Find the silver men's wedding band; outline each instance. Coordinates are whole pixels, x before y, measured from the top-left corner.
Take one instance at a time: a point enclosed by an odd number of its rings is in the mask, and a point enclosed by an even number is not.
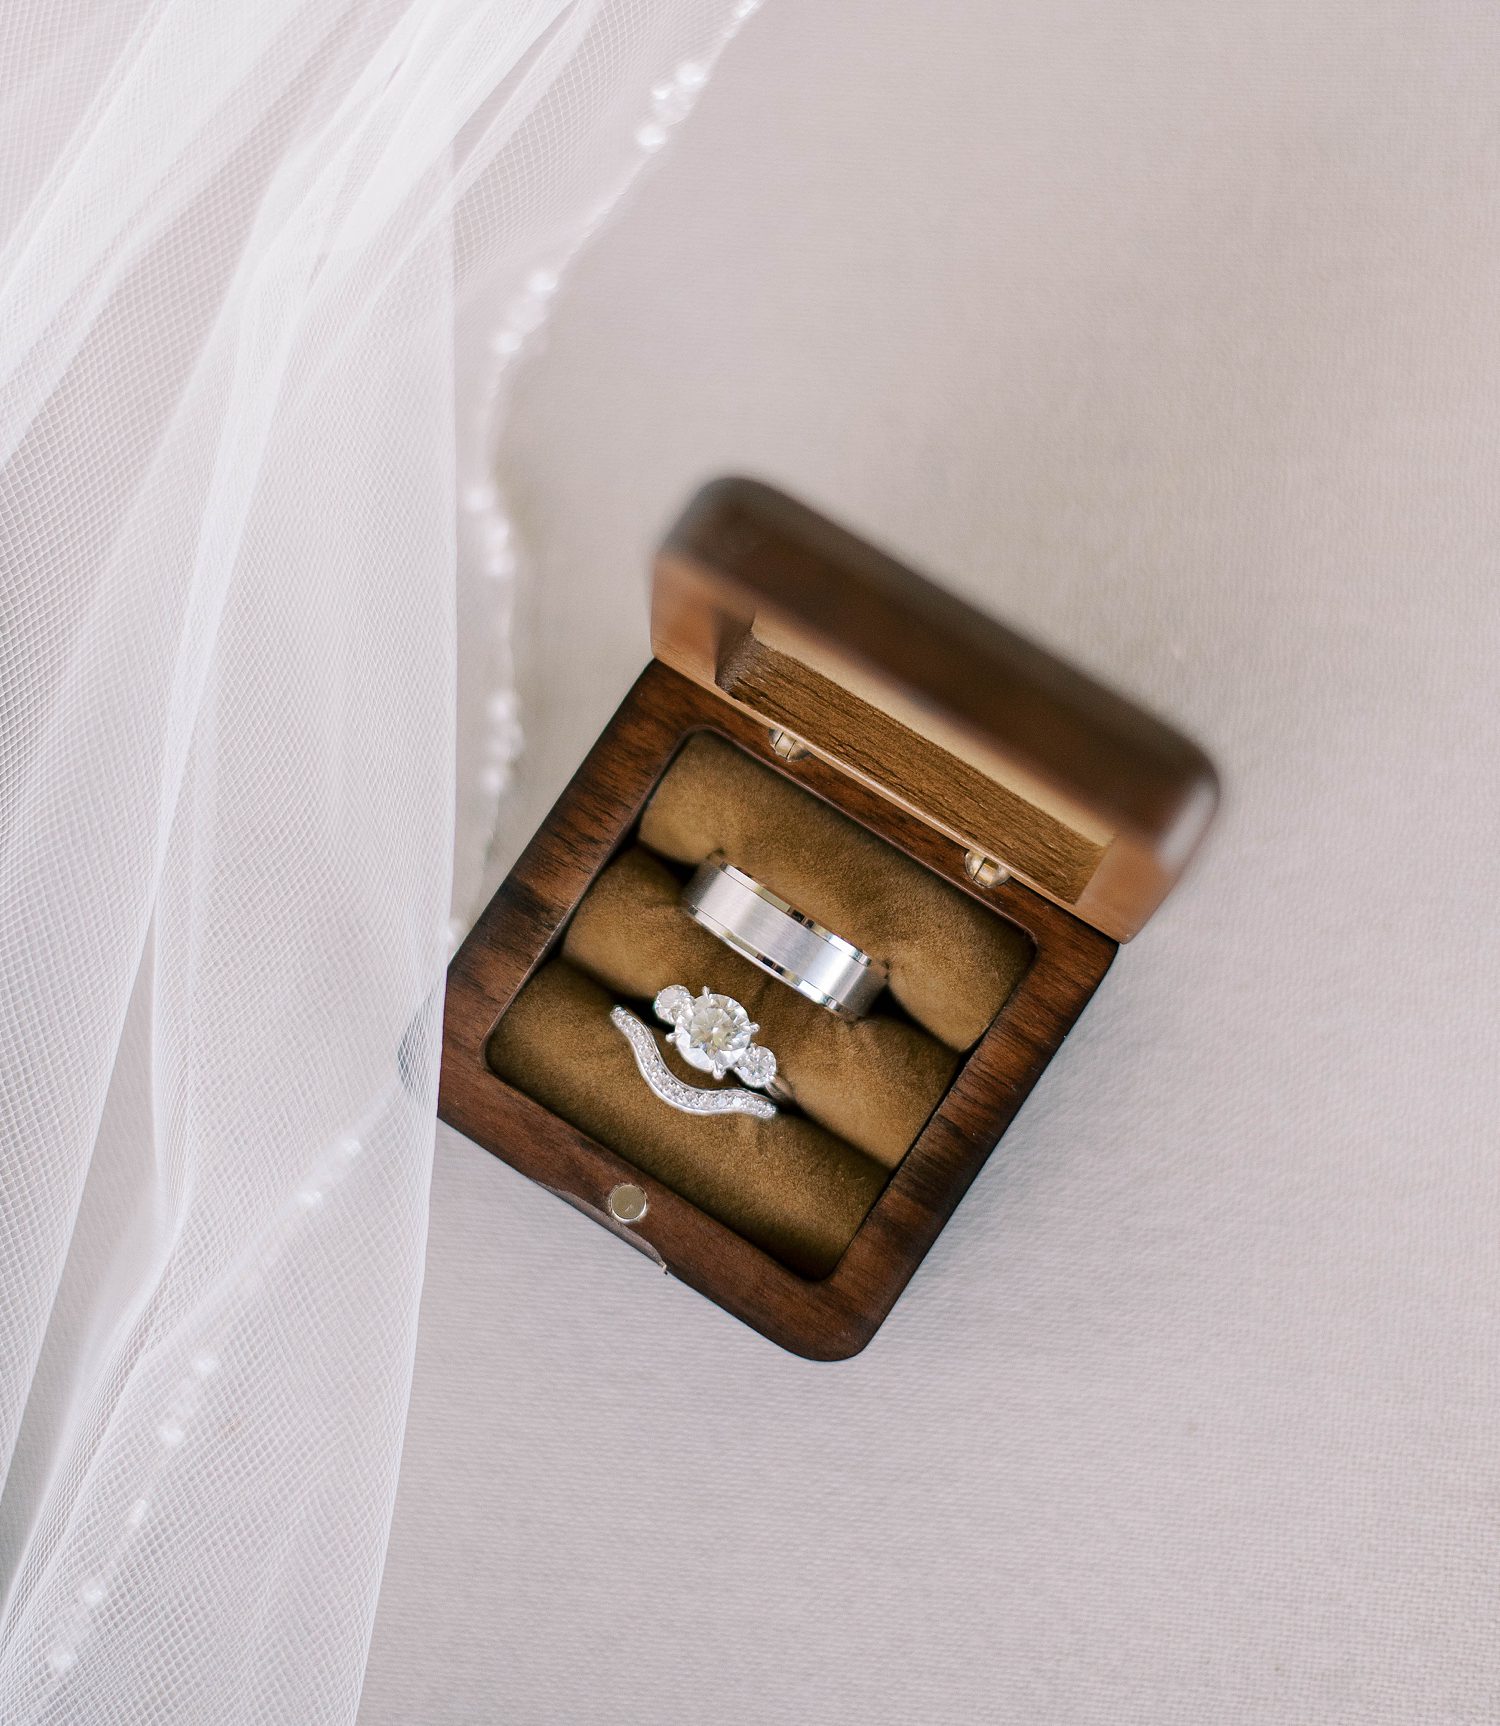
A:
[[[860,1018],[879,994],[885,983],[885,968],[860,949],[799,912],[741,870],[720,858],[711,858],[698,869],[684,890],[682,904],[690,916],[746,959],[825,1008],[848,1018]]]

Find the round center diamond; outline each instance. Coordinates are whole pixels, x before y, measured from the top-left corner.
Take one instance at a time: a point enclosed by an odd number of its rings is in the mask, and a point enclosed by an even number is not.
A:
[[[686,1060],[696,1068],[722,1077],[725,1071],[750,1044],[755,1028],[744,1008],[729,996],[705,991],[693,1000],[689,1009],[679,1021],[673,1040]]]

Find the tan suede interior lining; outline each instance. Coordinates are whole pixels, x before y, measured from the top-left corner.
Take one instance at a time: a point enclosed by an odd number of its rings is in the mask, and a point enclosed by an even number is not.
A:
[[[561,949],[539,968],[500,1021],[490,1042],[489,1061],[499,1075],[805,1276],[831,1271],[885,1181],[941,1099],[966,1050],[983,1033],[1025,970],[1032,951],[1023,933],[748,755],[709,733],[688,739],[651,795],[635,838],[595,880],[567,927]],[[748,1009],[798,1103],[771,1119],[687,1116],[658,1101],[640,1080],[626,1041],[608,1020],[609,1006],[622,998],[651,1023],[650,999],[669,982],[730,993]],[[866,1019],[846,1023],[754,967],[688,918],[678,903],[686,872],[717,850],[807,914],[887,962],[890,988]],[[658,1037],[669,1064],[689,1083],[711,1085]]]
[[[660,1102],[640,1080],[628,1045],[607,1017],[614,997],[563,960],[543,966],[501,1020],[490,1045],[491,1064],[519,1088],[805,1276],[819,1277],[831,1270],[888,1176],[885,1169],[807,1119],[785,1111],[769,1122],[742,1116],[688,1116]],[[711,1083],[668,1051],[669,1065],[692,1084]]]
[[[643,813],[640,841],[662,856],[693,867],[716,850],[793,906],[888,965],[890,994],[922,1027],[954,1050],[966,1050],[983,1034],[1030,959],[1027,937],[882,840],[716,736],[698,733],[680,751]]]

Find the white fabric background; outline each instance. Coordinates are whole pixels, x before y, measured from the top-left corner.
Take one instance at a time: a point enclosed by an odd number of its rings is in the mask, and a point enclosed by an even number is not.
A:
[[[499,792],[510,738],[500,633],[510,579],[485,437],[466,435],[540,319],[571,250],[689,109],[723,43],[757,0],[15,0],[0,8],[0,1721],[11,1726],[348,1726],[358,1707],[404,1438],[427,1234],[442,993],[455,858],[455,713],[464,670],[491,660],[481,768],[463,773],[464,811]],[[493,345],[481,356],[454,339],[464,302],[483,296]]]
[[[366,1724],[891,1723],[1491,1722],[1500,1710],[1495,1624],[1500,1594],[1496,843],[1500,188],[1500,15],[1488,4],[1298,0],[1252,5],[782,0],[735,47],[673,151],[561,292],[549,349],[525,381],[507,457],[535,565],[522,659],[528,747],[498,866],[514,856],[646,657],[645,570],[652,540],[694,482],[726,468],[759,472],[820,503],[1201,735],[1225,770],[1228,804],[1199,867],[1119,964],[874,1345],[842,1367],[789,1358],[452,1133],[440,1134],[414,1405],[363,1715]]]

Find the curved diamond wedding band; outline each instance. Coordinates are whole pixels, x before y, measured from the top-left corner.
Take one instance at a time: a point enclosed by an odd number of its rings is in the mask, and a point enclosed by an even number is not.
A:
[[[857,1018],[864,1014],[885,985],[885,968],[867,954],[798,911],[741,870],[716,856],[699,867],[682,894],[682,906],[692,918],[746,959],[816,1003],[844,1017]]]
[[[715,1091],[686,1084],[669,1070],[646,1023],[618,1004],[610,1011],[611,1022],[626,1036],[642,1078],[657,1097],[680,1111],[695,1114],[745,1113],[764,1120],[777,1115],[776,1103],[755,1092],[771,1085],[776,1080],[777,1062],[770,1050],[752,1041],[757,1028],[741,1004],[729,996],[704,989],[696,998],[682,985],[673,985],[658,993],[653,1007],[658,1018],[672,1027],[667,1037],[690,1065],[721,1080],[732,1071],[754,1090],[731,1087]]]

